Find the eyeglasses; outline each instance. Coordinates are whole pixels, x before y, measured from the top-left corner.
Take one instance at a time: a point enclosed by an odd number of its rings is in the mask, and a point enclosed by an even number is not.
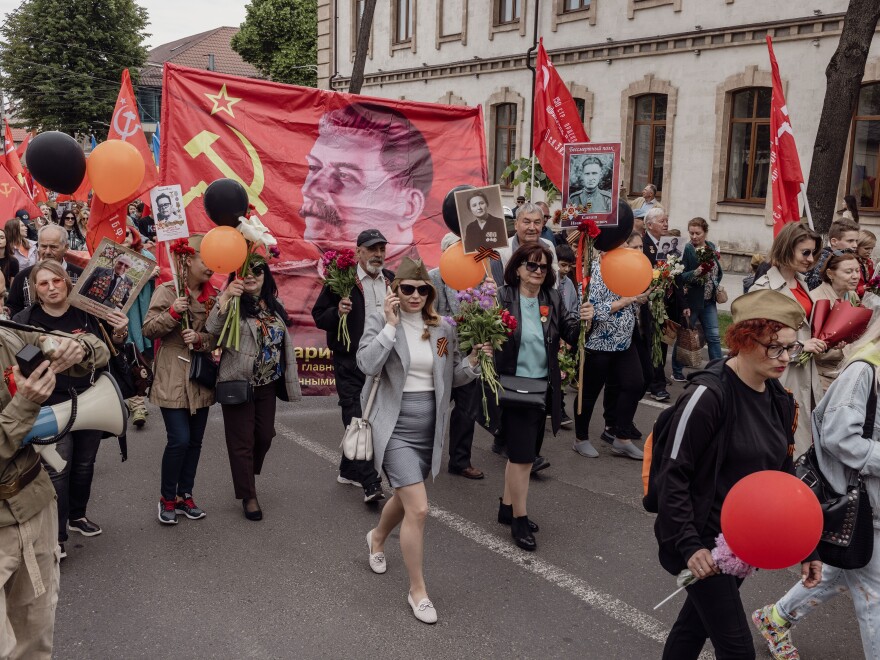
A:
[[[524,264],[526,268],[529,272],[537,272],[540,270],[541,273],[547,273],[549,266],[548,264],[539,264],[535,262],[530,261],[526,261]]]
[[[551,218],[551,216],[549,215],[545,215],[543,216],[544,220],[550,220]]]
[[[406,284],[399,284],[399,291],[404,295],[409,296],[417,291],[420,296],[425,297],[429,294],[431,287],[430,285],[418,285],[418,286]]]
[[[259,265],[259,266],[255,266],[251,268],[251,273],[255,278],[265,275],[265,265]]]
[[[803,257],[814,256],[818,253],[818,250],[815,250],[805,249],[800,251],[800,252]]]
[[[837,257],[853,255],[855,254],[855,251],[849,248],[847,248],[840,250],[833,250],[832,255]]]
[[[802,353],[804,347],[802,343],[798,341],[788,345],[782,345],[774,343],[769,344],[765,344],[761,342],[756,342],[764,347],[767,357],[771,359],[778,359],[784,352],[788,353],[789,357],[793,359]]]
[[[48,289],[50,284],[55,288],[60,288],[64,282],[63,278],[56,277],[48,280],[38,282],[36,285],[38,289]]]

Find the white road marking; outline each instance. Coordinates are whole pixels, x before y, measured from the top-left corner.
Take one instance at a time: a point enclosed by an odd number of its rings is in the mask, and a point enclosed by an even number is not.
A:
[[[429,514],[454,531],[522,568],[565,590],[592,607],[654,641],[663,644],[669,632],[662,622],[613,596],[596,590],[583,580],[558,567],[514,546],[509,539],[503,539],[487,532],[479,526],[460,516],[435,505],[430,505]],[[292,429],[276,422],[276,427],[285,437],[334,465],[338,464],[340,454],[304,437]],[[701,660],[711,660],[715,655],[705,650],[700,656]]]
[[[644,398],[639,401],[640,405],[641,404],[660,409],[666,409],[670,407],[670,405],[659,402],[654,401]]]

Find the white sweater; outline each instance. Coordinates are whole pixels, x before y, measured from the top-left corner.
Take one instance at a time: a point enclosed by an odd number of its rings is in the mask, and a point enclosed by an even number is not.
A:
[[[404,386],[403,392],[425,392],[434,390],[433,373],[433,352],[429,341],[422,338],[425,326],[421,313],[408,313],[401,310],[400,317],[404,330],[410,358],[409,368]]]

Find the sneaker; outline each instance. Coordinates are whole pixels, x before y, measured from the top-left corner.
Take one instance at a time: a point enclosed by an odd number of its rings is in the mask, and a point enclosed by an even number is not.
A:
[[[768,605],[752,613],[752,620],[757,629],[767,642],[770,655],[776,660],[799,660],[800,656],[797,649],[793,644],[790,638],[791,625],[779,626],[772,620],[771,614],[774,606]]]
[[[582,456],[590,458],[599,458],[599,453],[592,445],[588,438],[585,440],[575,440],[572,446],[573,450]]]
[[[175,512],[183,515],[192,520],[197,520],[205,517],[206,513],[195,504],[191,494],[185,494],[183,499],[175,502]]]
[[[171,525],[174,525],[178,523],[175,504],[174,500],[167,500],[161,497],[160,498],[158,509],[158,515],[160,523]]]
[[[602,433],[600,437],[604,441],[609,444],[613,444],[617,439],[610,431],[607,427]]]
[[[88,537],[100,535],[102,533],[102,529],[96,524],[84,517],[68,522],[68,530],[77,532]]]
[[[561,428],[569,429],[573,426],[573,421],[567,414],[563,409],[562,413],[560,425]]]
[[[64,543],[59,543],[59,558],[60,560],[64,560],[67,556],[65,545]]]
[[[672,377],[672,381],[675,382],[679,383],[683,383],[687,382],[687,378],[682,374],[673,374]]]
[[[659,402],[669,401],[670,397],[669,393],[665,390],[661,390],[657,392],[651,393],[650,397]]]
[[[337,482],[341,484],[356,486],[356,487],[361,488],[363,487],[361,483],[353,480],[347,479],[341,475],[337,475]]]
[[[141,428],[145,425],[146,421],[146,411],[143,409],[137,409],[132,413],[131,423],[137,428]]]
[[[367,503],[377,502],[386,498],[380,482],[364,487],[364,502]]]
[[[630,423],[620,437],[632,440],[642,440],[642,433],[635,427],[633,423]]]

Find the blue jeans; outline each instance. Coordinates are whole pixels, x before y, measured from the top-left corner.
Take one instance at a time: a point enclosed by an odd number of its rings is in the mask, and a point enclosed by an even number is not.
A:
[[[48,467],[48,471],[57,495],[58,531],[58,541],[64,544],[68,539],[67,520],[75,520],[86,516],[86,510],[89,499],[94,472],[94,467],[101,440],[102,432],[93,430],[80,430],[67,433],[58,441],[56,448],[59,454],[67,463],[63,470],[57,472]]]
[[[722,357],[718,316],[717,307],[715,301],[705,301],[704,309],[696,313],[692,312],[691,319],[692,324],[698,319],[702,325],[707,344],[709,356],[709,361],[714,360]],[[674,349],[672,357],[672,370],[674,375],[682,375],[683,366],[677,361],[677,351]]]
[[[186,408],[174,409],[162,407],[161,411],[166,428],[167,442],[163,455],[161,469],[161,496],[167,500],[173,500],[177,494],[183,496],[192,493],[202,445],[202,441],[208,418],[209,407],[199,408],[193,415]]]

